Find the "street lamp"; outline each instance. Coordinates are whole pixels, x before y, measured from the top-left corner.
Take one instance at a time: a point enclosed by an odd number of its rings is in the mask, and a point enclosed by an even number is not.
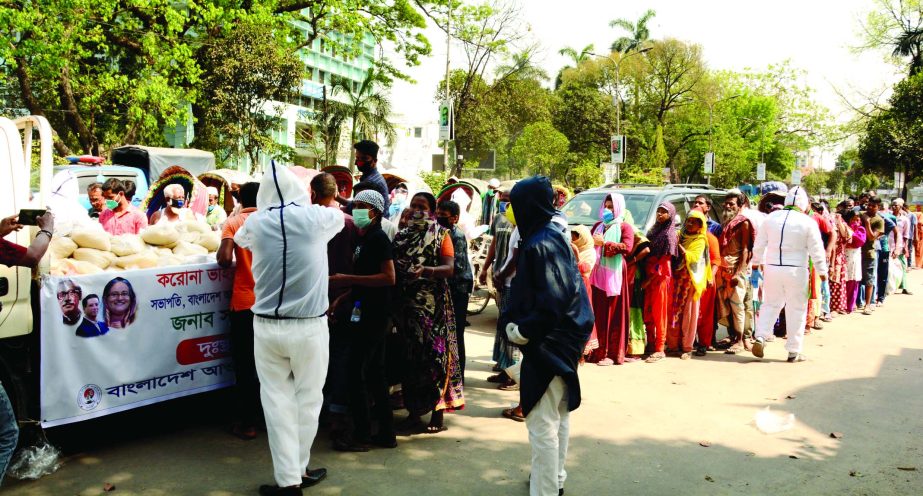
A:
[[[714,153],[712,137],[713,125],[713,110],[715,105],[722,102],[738,98],[744,95],[740,94],[736,94],[729,97],[717,100],[709,103],[706,99],[706,104],[709,110],[708,144],[709,153],[715,154]],[[706,174],[707,184],[710,184],[710,178],[711,174]],[[714,168],[714,154],[712,157],[712,165]]]
[[[622,62],[634,55],[645,53],[651,50],[651,47],[646,47],[634,52],[629,52],[622,56],[621,55],[617,61],[611,54],[607,56],[589,52],[588,53],[596,57],[607,58],[612,61],[615,67],[615,94],[613,97],[616,109],[616,135],[621,135],[620,130],[620,110],[621,106],[620,87],[620,67]],[[616,182],[620,184],[620,167],[616,167]]]

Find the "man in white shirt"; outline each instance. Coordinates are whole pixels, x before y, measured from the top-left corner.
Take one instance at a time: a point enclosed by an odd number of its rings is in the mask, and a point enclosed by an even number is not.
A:
[[[258,211],[249,216],[233,239],[238,245],[252,252],[252,270],[255,282],[254,325],[254,352],[273,463],[276,485],[261,485],[259,493],[264,496],[302,495],[301,488],[316,484],[326,476],[326,469],[308,470],[310,451],[316,433],[323,396],[322,391],[329,360],[329,336],[325,314],[328,306],[328,273],[327,244],[344,226],[344,216],[340,210],[309,204],[308,194],[302,182],[285,167],[278,167],[274,162],[262,178],[257,200]]]
[[[772,334],[773,327],[783,307],[786,312],[787,339],[785,347],[788,352],[788,362],[798,362],[806,360],[801,354],[807,317],[808,295],[809,259],[822,280],[826,280],[828,269],[825,252],[817,222],[805,213],[810,205],[808,197],[803,188],[795,186],[787,194],[783,209],[770,213],[757,231],[752,262],[752,269],[762,269],[764,276],[764,296],[756,326],[756,338],[752,347],[753,356],[764,357],[765,340]]]

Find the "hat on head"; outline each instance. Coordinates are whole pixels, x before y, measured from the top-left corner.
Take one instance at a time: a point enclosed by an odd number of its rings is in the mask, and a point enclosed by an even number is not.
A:
[[[488,182],[488,186],[495,189],[500,187],[500,182],[497,178],[493,178]]]
[[[217,188],[212,186],[208,186],[207,189],[207,194],[210,196],[219,196],[219,193]]]
[[[381,195],[377,190],[368,189],[360,192],[353,198],[354,202],[361,202],[369,205],[380,213],[384,212],[384,201]]]

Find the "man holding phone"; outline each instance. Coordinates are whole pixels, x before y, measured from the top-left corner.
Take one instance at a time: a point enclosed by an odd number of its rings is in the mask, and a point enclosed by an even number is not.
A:
[[[27,248],[3,239],[9,234],[20,230],[24,226],[19,221],[19,214],[0,220],[0,265],[29,267],[34,268],[44,255],[49,245],[54,227],[54,218],[51,212],[47,211],[42,215],[36,218],[36,224],[40,229],[31,245]],[[4,388],[0,384],[0,486],[9,463],[11,457],[16,447],[18,438],[18,428],[11,404]]]

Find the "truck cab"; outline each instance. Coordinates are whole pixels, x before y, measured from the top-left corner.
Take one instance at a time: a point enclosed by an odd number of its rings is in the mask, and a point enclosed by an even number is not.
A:
[[[37,324],[33,304],[37,297],[37,286],[34,282],[33,270],[25,267],[8,267],[0,264],[0,379],[11,401],[17,418],[22,419],[36,418],[38,414],[37,390],[38,378],[38,340],[33,330]],[[45,206],[52,173],[52,130],[46,119],[39,116],[30,116],[12,120],[0,116],[0,218],[16,215],[23,208],[40,208]],[[31,198],[30,181],[33,150],[33,135],[37,132],[39,139],[37,144],[40,168],[40,188],[35,198]],[[27,247],[38,230],[34,227],[26,227],[18,232],[9,234],[4,239]]]

